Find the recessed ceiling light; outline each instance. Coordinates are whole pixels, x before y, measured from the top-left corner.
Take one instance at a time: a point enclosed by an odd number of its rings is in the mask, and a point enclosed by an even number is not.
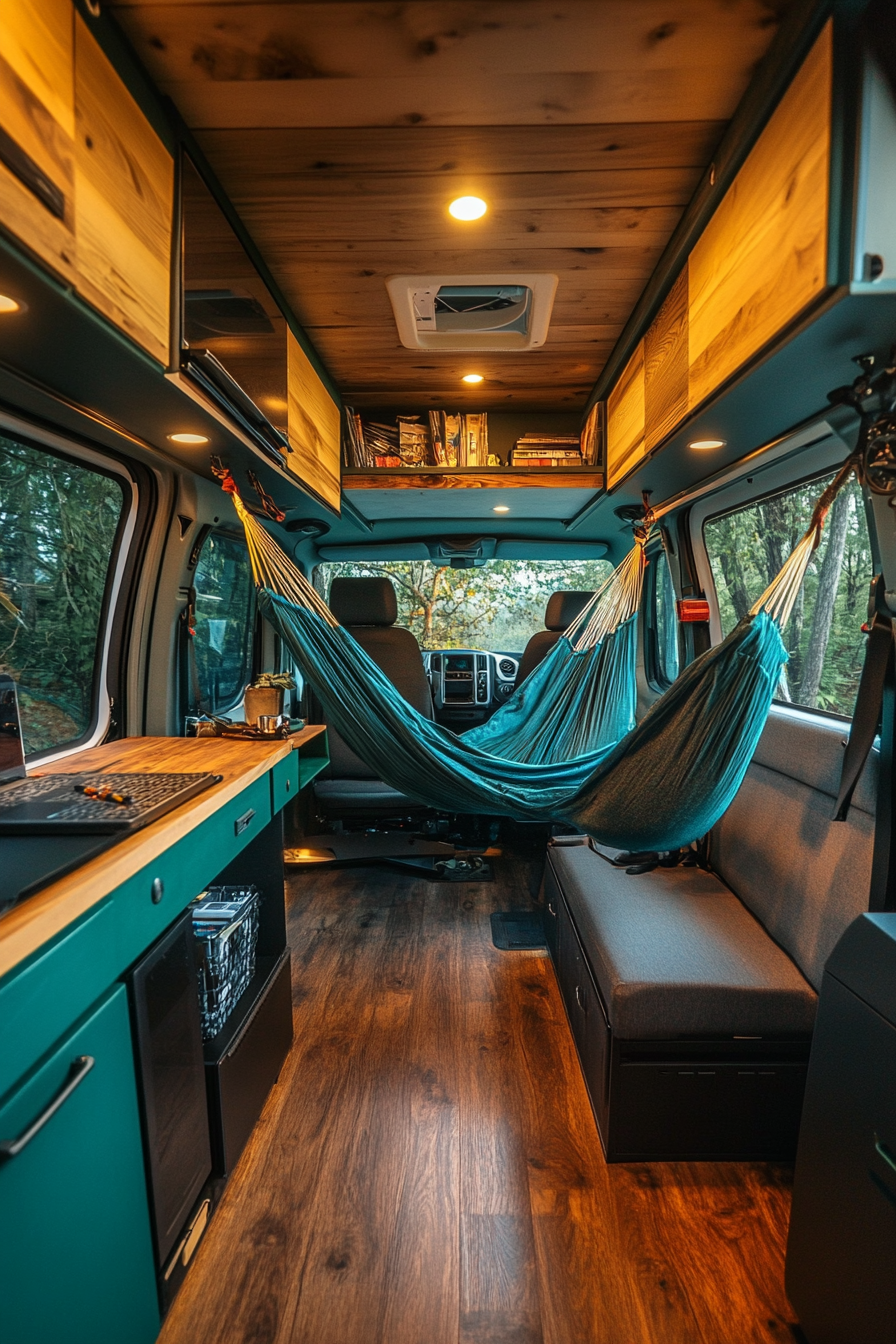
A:
[[[688,445],[688,447],[695,450],[710,450],[719,448],[725,445],[726,441],[719,439],[692,440]]]
[[[200,434],[184,432],[170,434],[168,437],[172,442],[185,445],[201,445],[209,442],[208,437]]]
[[[493,507],[493,511],[497,513],[506,513],[510,511],[509,506],[505,505],[497,505]]]
[[[10,296],[0,294],[0,314],[10,314],[23,311],[24,305]]]
[[[484,381],[483,375],[475,373],[470,373],[462,376],[462,381],[468,384],[478,384]]]
[[[475,196],[463,196],[452,201],[448,208],[451,215],[456,219],[464,221],[472,221],[481,218],[486,212],[488,207],[485,201]]]

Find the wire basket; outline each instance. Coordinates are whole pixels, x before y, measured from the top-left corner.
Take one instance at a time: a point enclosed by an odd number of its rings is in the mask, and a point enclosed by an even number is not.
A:
[[[203,1041],[209,1040],[220,1032],[252,978],[255,968],[258,925],[259,894],[256,887],[223,886],[210,888],[201,894],[193,904],[193,928],[196,942],[199,1001]]]

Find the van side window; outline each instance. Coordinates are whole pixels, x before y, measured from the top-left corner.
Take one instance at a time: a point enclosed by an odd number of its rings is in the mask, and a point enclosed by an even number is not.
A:
[[[669,563],[664,550],[651,555],[650,560],[653,572],[649,580],[653,601],[652,624],[653,639],[652,662],[653,666],[649,668],[650,679],[657,689],[664,689],[676,679],[680,670],[676,602]]]
[[[220,532],[212,532],[204,543],[196,568],[194,582],[196,593],[194,650],[200,705],[203,712],[222,713],[238,704],[251,677],[255,618],[255,591],[247,548],[241,540]],[[194,686],[187,691],[191,701],[196,698]]]
[[[864,501],[859,487],[853,479],[839,494],[828,515],[820,547],[814,556],[783,638],[789,656],[777,697],[803,707],[852,716],[864,655],[865,641],[860,628],[866,617],[873,558]],[[705,522],[704,539],[713,574],[723,633],[727,635],[769,584],[808,525],[815,504],[830,475]]]
[[[87,737],[98,716],[106,596],[129,492],[121,479],[84,464],[0,434],[0,669],[17,681],[26,755],[62,748]]]

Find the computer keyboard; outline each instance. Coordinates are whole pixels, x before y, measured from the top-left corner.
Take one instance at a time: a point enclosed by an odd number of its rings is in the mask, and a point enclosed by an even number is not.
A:
[[[118,830],[136,829],[147,824],[191,798],[216,781],[218,777],[205,773],[96,773],[87,774],[56,774],[27,779],[0,789],[0,829],[6,817],[12,822],[12,809],[31,810],[28,805],[41,804],[47,823],[91,829],[97,825]],[[85,788],[117,794],[124,802],[84,795]]]

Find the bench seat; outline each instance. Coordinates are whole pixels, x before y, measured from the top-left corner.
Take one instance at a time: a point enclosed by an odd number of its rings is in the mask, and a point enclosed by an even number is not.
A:
[[[551,858],[570,913],[583,944],[614,1034],[625,1039],[661,1039],[743,1035],[810,1035],[818,996],[798,969],[742,903],[714,874],[695,868],[659,869],[631,876],[586,845],[552,848]]]
[[[711,871],[683,866],[628,873],[611,862],[616,855],[582,836],[558,837],[549,844],[544,887],[547,938],[607,1159],[618,1160],[730,1158],[790,1160],[794,1156],[818,989],[828,955],[847,925],[867,907],[873,839],[877,760],[873,751],[846,822],[832,821],[844,743],[844,725],[776,707],[772,712],[740,791],[707,840]]]

